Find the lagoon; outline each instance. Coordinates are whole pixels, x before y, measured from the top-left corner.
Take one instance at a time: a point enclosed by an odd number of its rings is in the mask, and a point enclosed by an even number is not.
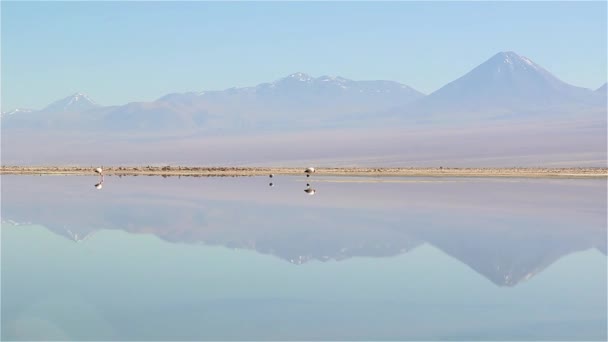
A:
[[[2,176],[2,340],[521,340],[606,340],[606,179],[366,177],[299,176],[251,177],[128,177],[106,176],[102,189],[95,189],[98,177],[80,176]],[[312,196],[304,192],[308,182],[315,192]]]

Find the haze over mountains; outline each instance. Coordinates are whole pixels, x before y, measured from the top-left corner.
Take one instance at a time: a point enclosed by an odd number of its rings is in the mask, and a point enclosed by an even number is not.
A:
[[[391,81],[356,81],[336,76],[315,77],[299,72],[271,82],[249,87],[222,90],[168,94],[156,100],[148,102],[134,102],[119,106],[101,106],[84,94],[77,93],[39,110],[15,109],[2,114],[2,126],[3,140],[14,148],[26,148],[26,136],[36,140],[41,136],[57,135],[47,143],[69,142],[77,145],[85,134],[88,142],[113,140],[117,135],[129,141],[142,137],[154,142],[161,139],[202,138],[226,135],[285,134],[289,132],[326,132],[330,130],[344,130],[423,129],[429,132],[456,126],[468,127],[489,126],[478,131],[487,132],[498,126],[529,124],[574,124],[605,133],[606,119],[606,85],[594,90],[567,84],[531,60],[512,52],[500,52],[471,71],[427,96],[407,85]],[[596,145],[591,152],[587,145],[585,153],[594,153],[593,160],[605,160],[605,148]],[[81,155],[68,158],[71,162],[81,162]]]

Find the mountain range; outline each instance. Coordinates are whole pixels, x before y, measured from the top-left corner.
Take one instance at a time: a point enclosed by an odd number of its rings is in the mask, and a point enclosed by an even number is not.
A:
[[[77,93],[39,109],[14,109],[1,115],[2,162],[6,165],[111,164],[140,165],[276,165],[291,166],[313,165],[322,166],[446,166],[528,166],[537,167],[606,166],[607,94],[605,85],[595,90],[573,86],[559,79],[530,59],[511,52],[500,52],[469,72],[427,96],[407,85],[391,81],[357,81],[335,76],[314,77],[300,72],[257,86],[221,90],[168,94],[152,101],[113,106],[100,105],[85,94]]]
[[[347,114],[362,112],[371,112],[409,103],[424,96],[423,94],[405,85],[390,81],[354,81],[339,77],[325,76],[314,78],[302,73],[295,73],[277,81],[244,88],[233,88],[222,91],[179,93],[168,94],[152,102],[135,102],[120,106],[100,106],[85,95],[78,93],[67,97],[37,111],[17,109],[3,114],[3,129],[43,128],[60,131],[78,130],[85,131],[118,132],[140,130],[151,132],[166,131],[186,132],[210,129],[229,129],[238,130],[276,126],[309,127],[325,122],[338,119]]]
[[[51,104],[40,110],[15,109],[2,114],[2,130],[21,129],[41,129],[65,132],[71,131],[112,133],[123,132],[174,133],[178,135],[199,132],[228,131],[257,131],[343,127],[393,126],[395,121],[407,125],[418,122],[473,122],[503,118],[537,118],[549,114],[552,118],[564,114],[586,115],[590,113],[597,118],[606,111],[606,84],[595,91],[567,84],[531,60],[512,52],[500,52],[466,74],[427,96],[407,85],[391,81],[357,81],[331,76],[314,77],[298,72],[275,81],[255,86],[214,91],[171,93],[151,102],[134,102],[119,106],[100,106],[84,94],[77,93]]]

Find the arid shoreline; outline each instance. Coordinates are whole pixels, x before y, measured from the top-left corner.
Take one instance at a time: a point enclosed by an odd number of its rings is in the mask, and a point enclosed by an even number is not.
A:
[[[539,177],[582,178],[608,178],[608,168],[317,168],[314,175],[333,176],[369,176],[380,177],[384,176],[419,177]],[[184,166],[148,166],[138,167],[115,166],[111,167],[104,167],[104,175],[111,175],[134,176],[138,175],[155,176],[256,176],[275,174],[273,175],[295,175],[304,174],[305,167],[297,168],[273,167],[206,167]],[[94,167],[48,166],[1,166],[0,174],[25,175],[95,175]]]

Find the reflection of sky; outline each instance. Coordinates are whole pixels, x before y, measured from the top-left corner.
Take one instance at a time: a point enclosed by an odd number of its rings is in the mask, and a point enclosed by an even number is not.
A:
[[[277,187],[268,188],[266,178],[175,180],[156,178],[108,178],[102,192],[87,186],[88,177],[3,178],[2,219],[11,219],[11,215],[39,224],[63,222],[77,229],[77,224],[112,223],[105,208],[117,208],[116,202],[127,207],[122,225],[110,226],[78,244],[43,227],[3,225],[2,234],[2,338],[49,339],[53,336],[77,339],[293,339],[423,339],[444,338],[467,339],[595,339],[606,338],[606,257],[593,247],[606,237],[599,206],[591,202],[603,192],[602,181],[531,181],[522,186],[510,186],[500,199],[487,203],[488,209],[473,195],[508,187],[502,182],[454,183],[387,184],[313,183],[320,192],[312,198],[302,192],[305,181],[276,178]],[[403,236],[423,244],[403,255],[324,262],[313,260],[297,266],[271,255],[258,253],[250,245],[238,246],[237,242],[254,240],[257,246],[315,249],[314,241],[327,248],[360,246],[364,243],[400,243]],[[476,271],[481,258],[497,260],[502,267],[531,267],[548,258],[555,263],[514,287],[498,287]],[[179,228],[170,222],[187,223],[178,217],[164,217],[165,231],[156,231],[142,215],[152,201],[162,205],[153,208],[198,208],[206,225]],[[155,237],[175,230],[187,232],[202,228],[202,238],[213,239],[215,246],[168,242]],[[313,228],[292,221],[314,215],[308,222],[325,223]],[[537,212],[518,202],[524,197],[538,208]],[[356,188],[365,188],[367,196],[353,197]],[[415,193],[421,202],[406,201]],[[186,216],[193,213],[187,210],[175,212]],[[140,234],[124,233],[136,228]],[[103,202],[89,200],[95,195]],[[460,193],[461,203],[453,203]],[[534,192],[544,189],[535,199]]]
[[[582,252],[561,260],[534,280],[509,289],[493,286],[465,266],[430,246],[425,246],[401,257],[381,259],[361,258],[329,263],[314,262],[297,267],[274,258],[246,251],[165,243],[150,236],[138,236],[115,232],[104,232],[83,244],[74,244],[40,228],[3,230],[3,333],[10,338],[18,325],[40,319],[72,338],[128,339],[138,337],[146,339],[220,338],[224,336],[274,338],[418,338],[433,337],[490,338],[498,334],[506,339],[533,336],[548,338],[572,337],[582,339],[600,337],[605,330],[605,275],[606,259],[597,251]],[[28,327],[21,335],[26,338],[35,331]]]

